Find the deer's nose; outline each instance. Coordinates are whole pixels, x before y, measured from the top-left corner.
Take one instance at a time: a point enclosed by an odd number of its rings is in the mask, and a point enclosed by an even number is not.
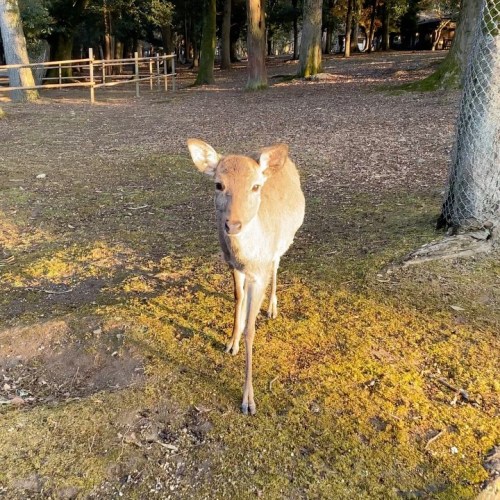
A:
[[[225,230],[228,235],[233,235],[237,234],[241,231],[242,225],[243,224],[239,221],[234,221],[226,220],[225,225]]]

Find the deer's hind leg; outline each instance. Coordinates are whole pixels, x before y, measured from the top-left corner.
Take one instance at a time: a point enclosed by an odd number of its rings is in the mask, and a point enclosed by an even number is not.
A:
[[[241,336],[245,327],[246,319],[246,305],[245,282],[245,274],[235,269],[233,269],[235,303],[234,322],[231,340],[226,345],[225,352],[234,355],[238,354]]]
[[[277,287],[277,274],[279,266],[280,260],[278,256],[273,262],[271,290],[270,299],[267,315],[270,318],[275,319],[278,313],[277,306],[277,297],[276,293]]]

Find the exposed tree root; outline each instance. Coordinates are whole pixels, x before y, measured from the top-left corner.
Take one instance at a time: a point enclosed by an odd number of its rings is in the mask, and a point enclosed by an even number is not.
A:
[[[491,233],[488,228],[483,230],[465,234],[461,234],[450,236],[446,236],[443,238],[424,245],[415,251],[409,254],[404,260],[402,267],[405,267],[430,261],[470,257],[478,254],[482,254],[491,252],[495,246],[495,241],[491,237]]]

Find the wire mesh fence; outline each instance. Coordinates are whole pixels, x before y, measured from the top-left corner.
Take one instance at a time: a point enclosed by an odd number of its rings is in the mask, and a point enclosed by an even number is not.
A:
[[[444,202],[442,216],[448,226],[470,230],[486,228],[490,229],[500,225],[500,0],[485,0],[477,26],[467,68],[464,79],[464,86],[458,119],[456,139],[452,155],[452,161],[447,191]]]

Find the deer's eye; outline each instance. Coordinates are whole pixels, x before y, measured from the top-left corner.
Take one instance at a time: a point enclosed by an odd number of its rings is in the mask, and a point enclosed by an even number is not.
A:
[[[261,185],[256,184],[252,187],[252,191],[254,192],[258,192],[261,187]]]
[[[224,187],[222,183],[218,182],[215,185],[216,190],[221,191],[225,188]]]

